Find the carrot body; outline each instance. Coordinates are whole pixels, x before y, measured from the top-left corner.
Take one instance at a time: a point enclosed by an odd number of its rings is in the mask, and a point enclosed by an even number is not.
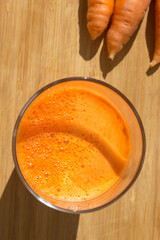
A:
[[[114,4],[114,0],[88,0],[88,4],[87,21],[87,27],[92,39],[93,40],[100,36],[104,31],[106,29],[113,11]]]
[[[155,19],[156,23],[155,38],[155,49],[153,59],[151,63],[150,62],[150,67],[152,67],[156,65],[156,64],[160,62],[160,0],[156,0],[155,7]]]
[[[113,13],[112,23],[107,35],[106,42],[107,40],[107,47],[110,60],[111,59],[113,59],[115,55],[119,52],[128,41],[138,27],[139,24],[143,18],[148,7],[151,1],[152,0],[116,0],[116,1]]]

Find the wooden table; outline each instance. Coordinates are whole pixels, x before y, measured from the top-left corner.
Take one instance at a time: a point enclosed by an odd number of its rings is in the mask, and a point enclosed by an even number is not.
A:
[[[124,49],[113,62],[108,62],[106,49],[103,43],[103,37],[93,42],[91,41],[86,28],[86,20],[87,0],[0,0],[0,240],[7,240],[70,240],[74,239],[81,240],[156,240],[160,239],[160,150],[159,146],[160,138],[160,71],[157,67],[152,70],[148,70],[150,58],[153,54],[154,42],[154,0],[139,29],[134,35]],[[51,82],[69,76],[87,76],[106,81],[120,90],[133,102],[141,117],[146,131],[147,149],[144,167],[140,175],[132,188],[119,200],[111,206],[98,212],[82,215],[70,215],[55,211],[39,203],[22,185],[15,171],[11,151],[12,132],[17,115],[25,103],[38,89]]]

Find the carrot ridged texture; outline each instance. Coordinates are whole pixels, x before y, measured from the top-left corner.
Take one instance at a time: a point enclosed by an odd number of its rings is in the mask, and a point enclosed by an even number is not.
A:
[[[156,0],[155,7],[155,19],[156,23],[154,24],[156,24],[155,35],[155,49],[153,59],[151,63],[150,62],[150,67],[152,67],[159,63],[160,61],[160,0]]]
[[[92,39],[93,40],[94,40],[102,34],[105,30],[106,29],[113,11],[114,4],[114,0],[88,0],[88,4],[87,21],[87,27]]]
[[[115,6],[113,12],[113,16],[111,26],[109,30],[106,38],[109,57],[111,59],[113,59],[115,55],[119,52],[128,41],[138,27],[145,14],[146,11],[151,1],[152,0],[116,0]]]

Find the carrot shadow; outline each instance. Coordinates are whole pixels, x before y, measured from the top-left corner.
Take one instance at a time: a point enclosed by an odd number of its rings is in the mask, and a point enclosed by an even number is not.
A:
[[[7,240],[45,240],[75,240],[77,233],[79,219],[79,215],[75,215],[59,212],[48,207],[44,205],[37,200],[28,192],[19,179],[17,174],[14,169],[4,191],[0,200],[0,239]]]
[[[157,70],[160,66],[160,63],[158,63],[158,64],[151,68],[147,68],[149,69],[146,71],[147,76],[153,75]]]
[[[93,41],[90,36],[87,27],[87,18],[86,20],[87,12],[87,1],[85,0],[79,0],[79,8],[78,12],[79,26],[79,53],[83,58],[85,60],[90,60],[94,57],[97,52],[101,42],[103,38],[103,35],[98,38],[97,39]]]
[[[149,56],[150,61],[152,60],[154,52],[155,44],[155,16],[154,18],[155,14],[155,0],[153,0],[150,5],[147,19],[146,30],[145,34],[146,36],[146,40]],[[153,72],[156,72],[160,65],[160,64],[158,64],[152,68],[149,68],[146,73],[149,76],[153,74],[155,73]]]
[[[108,58],[108,55],[106,46],[106,42],[104,39],[104,43],[101,51],[100,58],[100,67],[102,72],[103,78],[106,78],[107,74],[115,68],[124,58],[131,48],[138,33],[140,26],[139,27],[132,36],[129,41],[123,48],[115,57],[112,61]]]

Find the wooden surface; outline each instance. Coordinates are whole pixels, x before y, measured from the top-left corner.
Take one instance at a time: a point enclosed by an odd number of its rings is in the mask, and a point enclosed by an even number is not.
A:
[[[160,150],[159,146],[160,138],[160,67],[148,71],[149,60],[153,53],[154,43],[154,0],[148,14],[148,11],[141,26],[124,49],[111,64],[107,59],[107,54],[102,37],[92,43],[86,29],[86,11],[87,0],[0,0],[0,240],[65,240],[113,240],[160,240]],[[144,167],[134,186],[118,201],[111,206],[100,211],[79,216],[61,213],[45,207],[31,196],[21,183],[14,169],[11,150],[11,141],[13,128],[17,115],[25,103],[38,89],[51,82],[69,76],[87,76],[103,80],[118,88],[133,102],[141,117],[146,131],[147,149]]]

